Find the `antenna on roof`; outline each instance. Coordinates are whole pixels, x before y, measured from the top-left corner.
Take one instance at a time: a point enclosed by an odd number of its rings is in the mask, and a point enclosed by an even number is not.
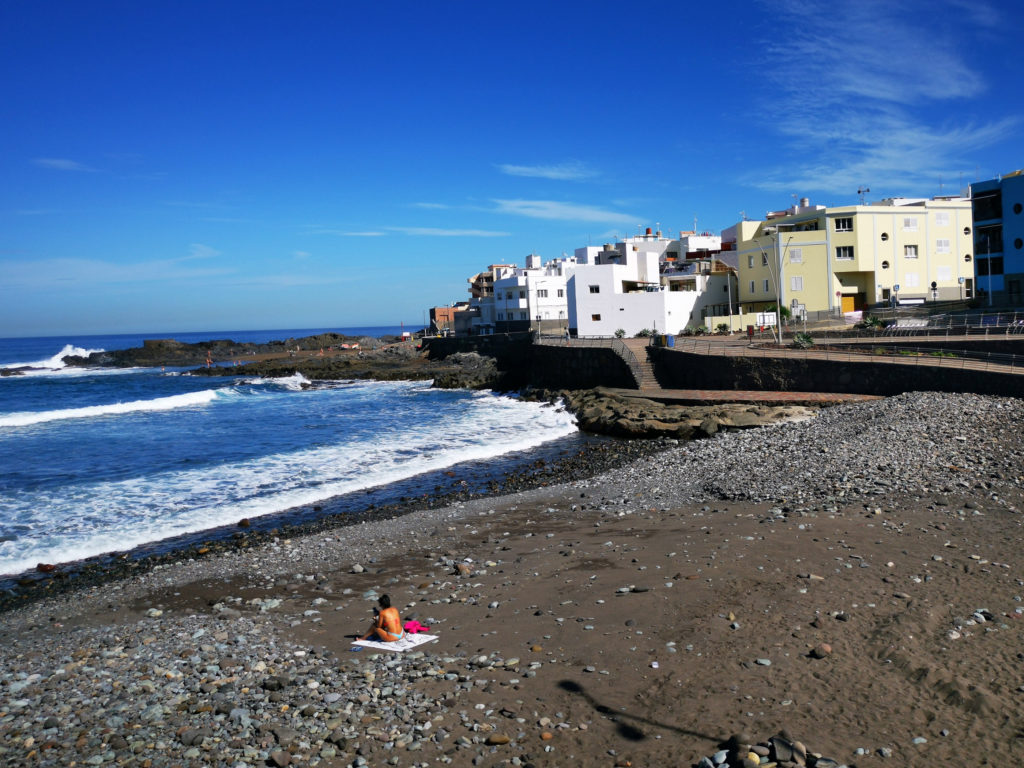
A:
[[[868,187],[864,186],[858,188],[857,193],[860,198],[860,204],[863,205],[865,204],[865,195],[871,191]]]

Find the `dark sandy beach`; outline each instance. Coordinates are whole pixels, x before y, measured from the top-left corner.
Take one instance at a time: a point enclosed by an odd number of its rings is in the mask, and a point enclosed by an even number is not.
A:
[[[167,567],[3,615],[0,673],[0,756],[8,765],[527,765],[688,766],[717,753],[728,738],[751,745],[784,731],[815,753],[849,766],[1009,764],[1019,752],[1022,669],[1021,470],[1024,403],[971,396],[912,394],[884,401],[829,409],[811,421],[731,434],[675,447],[604,475],[287,540]],[[410,655],[350,653],[348,635],[365,628],[376,595],[387,592],[405,616],[430,625],[440,640]]]

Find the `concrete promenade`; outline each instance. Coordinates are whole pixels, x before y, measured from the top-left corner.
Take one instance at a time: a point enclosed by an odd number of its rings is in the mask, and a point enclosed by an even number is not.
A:
[[[669,405],[703,405],[728,403],[733,404],[737,403],[768,406],[781,405],[801,405],[814,406],[833,405],[852,402],[861,402],[884,399],[879,396],[842,393],[831,393],[788,391],[734,390],[704,390],[651,388],[639,390],[601,387],[599,391],[622,397],[646,399]]]

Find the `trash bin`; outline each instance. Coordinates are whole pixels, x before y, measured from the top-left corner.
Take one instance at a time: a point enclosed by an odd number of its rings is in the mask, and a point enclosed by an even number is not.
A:
[[[674,348],[674,336],[672,335],[667,335],[666,338],[666,346],[672,348]]]

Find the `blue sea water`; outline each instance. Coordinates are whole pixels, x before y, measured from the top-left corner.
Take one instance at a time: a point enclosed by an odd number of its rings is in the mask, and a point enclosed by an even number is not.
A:
[[[191,377],[185,370],[131,369],[69,370],[60,360],[64,355],[138,346],[144,338],[176,338],[183,341],[222,339],[259,342],[320,333],[306,330],[0,340],[0,367],[32,366],[26,375],[0,377],[0,575],[20,573],[41,562],[62,563],[142,545],[324,501],[343,494],[402,481],[459,464],[530,449],[577,432],[571,416],[558,410],[486,392],[431,389],[426,382],[338,381],[309,386],[298,376],[284,379]],[[354,335],[383,335],[400,329],[348,329]]]

